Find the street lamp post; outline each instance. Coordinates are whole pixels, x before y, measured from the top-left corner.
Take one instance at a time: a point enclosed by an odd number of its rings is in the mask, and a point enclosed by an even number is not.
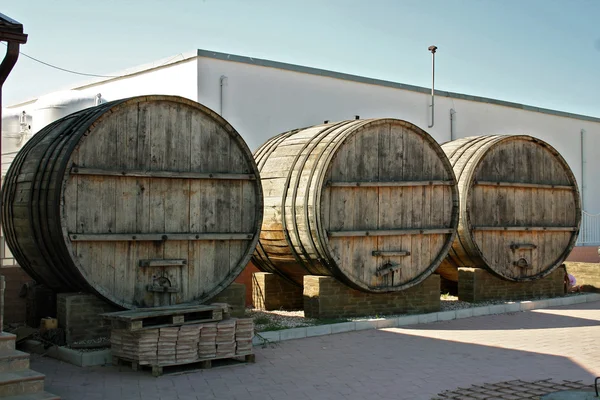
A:
[[[435,55],[437,48],[437,46],[433,45],[428,48],[428,49],[432,54],[432,77],[431,98],[431,125],[427,126],[430,128],[434,126],[434,94],[435,72]]]

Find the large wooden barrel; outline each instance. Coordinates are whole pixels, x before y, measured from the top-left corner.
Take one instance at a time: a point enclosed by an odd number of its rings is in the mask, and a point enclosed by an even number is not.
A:
[[[180,97],[168,96],[142,96],[110,102],[75,113],[54,122],[36,134],[20,151],[7,173],[3,194],[2,220],[8,244],[19,264],[35,279],[56,291],[92,290],[113,303],[128,309],[200,302],[210,299],[230,284],[247,264],[256,245],[262,219],[262,193],[257,166],[249,149],[238,133],[224,119],[200,104]]]
[[[333,276],[353,288],[372,293],[400,291],[421,282],[435,270],[449,250],[455,234],[458,221],[458,197],[457,184],[450,164],[437,142],[428,134],[411,123],[393,119],[368,119],[320,125],[284,133],[269,140],[255,152],[265,196],[264,217],[259,243],[252,260],[262,271],[277,273],[296,284],[302,284],[304,274]]]
[[[449,158],[459,183],[460,201],[460,221],[457,236],[448,257],[437,271],[442,276],[453,281],[458,281],[458,267],[475,267],[486,268],[499,277],[512,281],[528,281],[538,279],[550,273],[564,261],[574,246],[578,235],[581,219],[580,196],[575,178],[567,163],[557,151],[548,144],[534,137],[523,135],[494,135],[469,137],[445,143],[441,146]]]

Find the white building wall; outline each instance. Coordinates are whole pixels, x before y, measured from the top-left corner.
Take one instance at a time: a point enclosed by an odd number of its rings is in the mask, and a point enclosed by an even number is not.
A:
[[[493,104],[439,96],[435,97],[435,125],[429,129],[430,119],[429,109],[430,94],[286,70],[200,56],[198,60],[198,101],[219,113],[220,107],[220,76],[226,76],[223,92],[223,115],[239,132],[253,151],[272,136],[285,131],[321,123],[325,120],[334,121],[353,118],[358,114],[361,118],[390,117],[404,119],[417,125],[432,135],[440,143],[450,140],[450,110],[455,109],[454,138],[487,134],[527,134],[540,138],[555,147],[568,162],[581,188],[581,153],[580,130],[585,129],[584,149],[585,171],[584,205],[587,212],[600,214],[600,186],[593,174],[600,169],[600,157],[595,157],[596,150],[600,144],[600,123]]]
[[[101,93],[102,97],[110,101],[133,96],[157,94],[168,95],[176,95],[197,101],[197,58],[193,58],[164,67],[138,73],[124,77],[79,87],[75,88],[77,90],[91,91],[95,93]]]

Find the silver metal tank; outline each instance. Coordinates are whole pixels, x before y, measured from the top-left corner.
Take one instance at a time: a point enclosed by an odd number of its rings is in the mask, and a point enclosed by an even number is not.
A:
[[[15,109],[4,108],[2,111],[2,166],[1,170],[2,176],[4,176],[10,164],[18,152],[22,147],[32,136],[31,128],[33,119],[31,114],[29,114],[21,108]]]
[[[61,118],[78,111],[106,102],[102,97],[100,93],[84,92],[74,90],[54,92],[38,98],[33,108],[33,133],[37,132],[49,124]]]

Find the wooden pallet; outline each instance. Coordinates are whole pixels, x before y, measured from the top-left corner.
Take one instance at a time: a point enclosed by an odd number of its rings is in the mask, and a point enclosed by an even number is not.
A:
[[[200,305],[196,306],[169,307],[161,308],[143,309],[101,314],[105,319],[111,319],[112,329],[121,329],[131,331],[137,331],[147,329],[152,329],[177,325],[197,324],[199,323],[219,321],[223,319],[224,309],[223,305]]]
[[[255,353],[249,353],[247,354],[237,354],[233,357],[224,357],[207,359],[203,359],[191,362],[167,363],[153,364],[149,362],[140,362],[130,359],[118,356],[112,356],[112,362],[113,366],[120,366],[126,364],[131,366],[132,370],[137,371],[146,368],[151,368],[153,377],[162,376],[166,369],[173,369],[179,367],[187,367],[186,370],[203,369],[207,369],[212,368],[214,361],[229,360],[250,363],[255,363]],[[173,371],[177,373],[181,371]],[[239,360],[243,358],[243,361]]]

